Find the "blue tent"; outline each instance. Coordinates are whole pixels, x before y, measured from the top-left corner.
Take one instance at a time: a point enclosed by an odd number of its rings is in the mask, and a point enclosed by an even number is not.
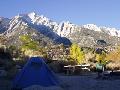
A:
[[[43,58],[37,57],[33,57],[29,59],[27,63],[21,71],[21,72],[17,74],[17,75],[13,82],[13,88],[23,88],[33,85],[39,85],[47,87],[52,86],[59,85],[59,82],[55,75],[45,63]]]

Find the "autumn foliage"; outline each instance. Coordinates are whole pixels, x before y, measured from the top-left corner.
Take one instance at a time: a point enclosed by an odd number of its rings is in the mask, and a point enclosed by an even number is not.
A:
[[[118,47],[118,48],[108,53],[106,57],[107,59],[113,61],[111,62],[116,62],[120,61],[120,47]]]
[[[70,48],[70,58],[71,60],[76,62],[78,64],[82,64],[84,62],[85,56],[85,55],[81,49],[77,44],[72,44]]]

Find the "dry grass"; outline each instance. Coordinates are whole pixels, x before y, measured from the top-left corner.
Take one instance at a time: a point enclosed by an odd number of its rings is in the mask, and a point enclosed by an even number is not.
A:
[[[120,70],[120,62],[113,62],[115,63],[110,63],[106,65],[107,70],[108,69],[115,70]]]

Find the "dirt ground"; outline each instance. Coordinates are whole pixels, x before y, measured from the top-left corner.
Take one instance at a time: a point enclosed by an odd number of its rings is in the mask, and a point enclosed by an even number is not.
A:
[[[120,76],[114,77],[104,78],[100,79],[96,79],[97,74],[96,76],[96,74],[82,75],[76,75],[78,76],[72,75],[73,76],[61,75],[62,74],[58,75],[58,76],[61,81],[61,85],[63,89],[64,90],[120,90]],[[4,78],[0,78],[0,90],[10,90],[12,80],[10,79]]]
[[[4,77],[0,77],[0,90],[11,90],[10,86],[11,88],[11,79],[8,79]]]
[[[92,74],[90,75],[75,76],[62,76],[60,77],[65,86],[64,85],[64,90],[120,90],[120,76],[114,77],[116,76],[112,77],[100,78],[101,79],[96,78],[97,76],[97,74]]]

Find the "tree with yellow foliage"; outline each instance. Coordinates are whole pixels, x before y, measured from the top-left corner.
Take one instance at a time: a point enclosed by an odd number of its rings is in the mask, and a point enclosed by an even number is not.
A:
[[[40,47],[38,42],[34,40],[33,41],[30,35],[22,35],[21,34],[20,39],[22,43],[22,46],[20,47],[21,49],[21,51],[23,51],[25,55],[33,56],[34,55],[43,56],[43,54],[44,50],[43,52],[44,49]]]
[[[20,47],[24,50],[38,50],[39,47],[38,42],[35,41],[31,39],[30,35],[21,35],[20,38],[21,42],[22,40],[23,45]]]
[[[70,58],[71,60],[76,62],[78,64],[82,64],[85,58],[85,55],[81,49],[77,44],[72,44],[70,48]]]
[[[98,62],[102,61],[100,62],[105,65],[105,63],[106,65],[108,61],[109,61],[106,57],[107,54],[103,51],[99,54],[96,54],[96,58],[97,62]]]

